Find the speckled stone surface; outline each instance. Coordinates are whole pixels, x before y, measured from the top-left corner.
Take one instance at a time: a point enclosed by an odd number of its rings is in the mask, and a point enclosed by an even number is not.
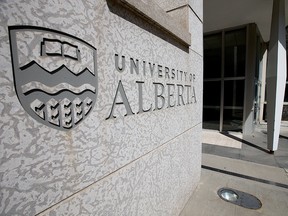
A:
[[[171,0],[155,0],[159,6],[160,6],[166,11],[171,11],[180,8],[184,7],[188,4],[195,13],[200,20],[203,21],[203,1],[199,0],[179,0],[175,1]]]
[[[173,42],[173,38],[168,38],[144,20],[123,8],[103,0],[67,0],[59,1],[23,0],[21,1],[1,1],[0,8],[0,131],[0,215],[34,215],[41,212],[48,215],[177,215],[181,210],[196,186],[200,176],[202,105],[202,58],[195,43],[202,37],[202,32],[195,34],[198,39],[192,39],[191,49],[184,49]],[[85,41],[97,49],[98,91],[96,103],[88,117],[71,130],[63,131],[49,127],[32,118],[21,106],[15,91],[10,49],[8,26],[21,25],[39,26],[67,33]],[[180,85],[190,85],[194,88],[196,97],[188,104],[177,106],[179,99],[175,94],[172,98],[176,106],[167,109],[167,83],[175,86]],[[134,115],[123,116],[127,113],[124,105],[116,105],[114,112],[115,118],[108,118],[120,79]],[[162,83],[165,88],[165,106],[160,110],[155,110],[155,87],[155,83]],[[174,78],[165,76],[165,67],[186,72],[194,77],[192,81],[183,75]],[[125,57],[126,68],[120,73],[115,68],[115,54]],[[143,108],[147,110],[151,107],[151,111],[137,114],[139,110],[139,86],[138,82],[143,82]],[[130,70],[131,58],[139,63],[139,74]],[[152,75],[148,66],[149,62],[156,65]],[[197,21],[194,25],[201,25],[196,29],[202,29],[202,23]],[[156,68],[162,66],[162,75]],[[183,91],[183,97],[185,101],[187,96]],[[117,101],[121,100],[118,94]]]
[[[191,129],[172,140],[124,167],[118,172],[114,173],[74,195],[40,215],[64,215],[63,212],[67,215],[124,215],[164,215],[178,215],[186,203],[186,197],[189,197],[197,184],[200,174],[194,174],[197,167],[201,166],[198,153],[200,146],[193,145],[187,137],[189,137],[195,141],[199,141],[198,137],[192,135],[201,132],[201,126],[197,126]]]

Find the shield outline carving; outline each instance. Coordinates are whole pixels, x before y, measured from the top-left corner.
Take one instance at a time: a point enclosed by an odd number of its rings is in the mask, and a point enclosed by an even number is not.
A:
[[[90,44],[83,40],[67,33],[47,28],[34,26],[17,26],[8,26],[9,33],[10,47],[15,91],[20,103],[24,109],[31,117],[45,125],[56,129],[66,131],[72,129],[84,120],[91,112],[96,102],[98,91],[97,53],[97,49]],[[16,34],[20,32],[29,32],[44,36],[41,42],[38,58],[45,58],[56,59],[54,63],[60,58],[67,58],[71,61],[77,61],[81,53],[79,47],[83,47],[91,52],[91,68],[86,68],[76,73],[63,64],[55,70],[50,71],[34,60],[23,66],[20,65],[19,58],[19,48]],[[45,54],[43,50],[43,43],[48,42],[55,43],[60,42],[70,49],[79,51],[74,55],[62,55],[58,53],[55,55],[51,53]],[[79,45],[73,45],[71,41]],[[68,83],[73,80],[73,84]],[[45,74],[43,79],[43,74]]]

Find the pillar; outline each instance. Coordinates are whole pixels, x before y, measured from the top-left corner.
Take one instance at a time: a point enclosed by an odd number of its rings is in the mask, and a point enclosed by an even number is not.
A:
[[[268,61],[267,80],[267,136],[268,142],[267,147],[270,151],[274,151],[278,149],[279,136],[280,132],[281,119],[283,106],[285,88],[286,78],[286,48],[285,15],[285,0],[274,0],[273,4],[273,8],[271,26],[270,40],[269,45]]]

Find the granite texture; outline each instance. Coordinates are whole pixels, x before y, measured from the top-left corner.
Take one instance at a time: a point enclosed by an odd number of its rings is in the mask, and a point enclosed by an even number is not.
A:
[[[187,28],[182,28],[180,24],[178,19],[172,18],[166,12],[153,1],[146,1],[140,0],[142,1],[134,0],[120,0],[120,4],[121,3],[129,8],[135,12],[133,13],[139,12],[140,15],[149,20],[153,25],[157,25],[162,28],[163,28],[164,31],[168,31],[170,33],[169,34],[173,35],[186,45],[191,45],[191,36]]]
[[[195,15],[190,9],[189,12],[189,31],[191,34],[191,35],[193,42],[192,42],[190,47],[193,51],[197,53],[201,56],[203,57],[203,25],[201,21]]]
[[[201,159],[198,153],[201,146],[191,144],[191,139],[200,142],[199,138],[196,134],[201,132],[201,126],[198,125],[182,134],[175,139],[154,150],[140,159],[133,162],[124,167],[121,171],[114,173],[74,195],[68,199],[40,214],[41,215],[104,215],[114,216],[139,215],[151,216],[158,215],[178,215],[187,201],[186,197],[190,196],[200,178],[200,173],[195,174],[195,169],[199,169]]]
[[[6,0],[0,3],[0,113],[0,215],[34,215],[47,210],[45,214],[56,215],[72,214],[79,215],[95,214],[106,215],[111,212],[127,215],[145,215],[145,211],[152,215],[174,215],[179,212],[196,186],[199,179],[200,172],[202,105],[202,57],[192,50],[182,49],[167,41],[153,31],[153,27],[137,16],[117,6],[108,4],[103,0],[90,0],[84,1],[76,0],[50,1],[34,0],[10,1]],[[10,50],[8,26],[23,25],[40,26],[60,31],[82,39],[97,49],[98,91],[96,103],[89,116],[73,129],[66,131],[60,131],[42,124],[31,117],[22,107],[15,92]],[[164,83],[167,95],[167,83],[174,85],[193,85],[196,97],[190,104],[167,108],[167,98],[164,109],[155,110],[155,87],[154,83]],[[123,105],[116,105],[114,112],[115,118],[108,119],[120,79],[134,115],[124,116],[127,111]],[[165,76],[165,67],[184,71],[194,76],[193,81],[183,76],[174,79]],[[143,82],[143,108],[148,109],[152,106],[151,111],[137,114],[139,107],[139,81]],[[126,68],[120,73],[115,68],[115,54],[125,57]],[[163,74],[155,70],[152,75],[147,67],[144,74],[144,62],[162,66]],[[130,70],[131,58],[139,63],[139,74]],[[196,35],[202,38],[202,32]],[[121,100],[118,94],[116,101]],[[177,96],[173,100],[177,104]],[[183,93],[185,99],[187,94]]]
[[[172,11],[176,9],[176,10],[183,7],[188,6],[192,9],[199,19],[199,20],[203,22],[203,0],[176,0],[178,1],[172,0],[155,0],[156,3],[166,11]]]
[[[178,8],[178,9],[167,12],[170,16],[177,20],[178,20],[178,21],[183,27],[185,29],[191,33],[189,30],[189,21],[188,19],[189,7],[185,6],[185,7]]]

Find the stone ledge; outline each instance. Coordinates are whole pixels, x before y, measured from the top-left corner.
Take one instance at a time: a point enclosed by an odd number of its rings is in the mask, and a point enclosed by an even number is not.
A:
[[[149,1],[149,4],[144,2],[141,0],[117,0],[117,2],[121,4],[127,8],[131,10],[150,22],[156,25],[161,29],[171,34],[172,35],[182,43],[187,46],[191,46],[191,35],[188,30],[182,27],[181,24],[174,19],[169,15],[160,7],[155,3],[153,1]]]

